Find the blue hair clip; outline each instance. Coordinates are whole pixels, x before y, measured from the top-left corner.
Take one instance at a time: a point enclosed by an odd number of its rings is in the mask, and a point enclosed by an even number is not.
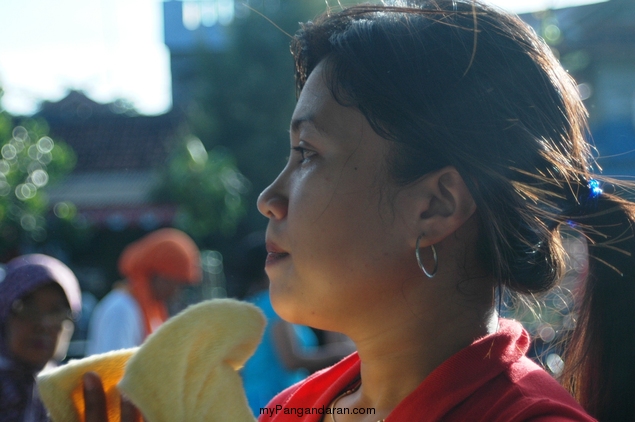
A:
[[[573,216],[577,216],[595,212],[598,206],[598,201],[603,192],[599,181],[595,179],[589,179],[586,185],[587,186],[581,185],[575,204],[563,214]],[[574,228],[578,225],[574,219],[567,219],[566,222],[570,227]]]
[[[600,187],[600,183],[595,179],[590,179],[588,183],[589,193],[589,198],[592,199],[597,199],[603,192],[602,188]]]

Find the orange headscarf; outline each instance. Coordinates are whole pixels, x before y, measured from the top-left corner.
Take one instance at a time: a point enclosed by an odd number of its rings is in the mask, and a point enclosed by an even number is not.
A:
[[[201,279],[200,256],[199,250],[193,240],[186,234],[176,229],[166,228],[151,233],[126,247],[120,256],[118,265],[120,273],[128,279],[132,294],[140,306],[145,320],[146,336],[157,329],[169,317],[165,303],[154,298],[151,291],[150,283],[153,276],[158,275],[177,281],[190,284],[198,283]]]

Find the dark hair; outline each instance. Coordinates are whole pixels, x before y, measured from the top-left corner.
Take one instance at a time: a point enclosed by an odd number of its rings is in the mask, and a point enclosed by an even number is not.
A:
[[[635,407],[629,403],[635,392],[635,299],[635,242],[633,238],[634,205],[612,194],[600,194],[589,186],[593,162],[586,136],[586,112],[573,81],[557,61],[546,44],[517,17],[476,1],[464,0],[413,1],[395,6],[362,5],[323,15],[304,25],[291,42],[295,59],[297,92],[301,91],[310,73],[323,60],[327,66],[327,82],[338,103],[359,109],[376,132],[393,143],[388,159],[389,172],[396,182],[406,186],[430,172],[451,165],[460,172],[478,207],[480,263],[501,285],[520,293],[546,292],[555,286],[563,273],[565,256],[559,231],[562,224],[567,222],[590,239],[590,274],[580,308],[580,321],[570,342],[564,382],[592,416],[604,418],[615,414],[635,419]]]

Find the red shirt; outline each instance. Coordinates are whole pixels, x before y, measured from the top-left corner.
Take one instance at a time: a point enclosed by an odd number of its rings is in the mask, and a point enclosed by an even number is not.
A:
[[[480,339],[449,358],[437,368],[408,396],[391,412],[386,422],[404,421],[408,422],[427,421],[485,422],[538,421],[542,422],[579,421],[594,421],[558,382],[525,355],[529,345],[529,335],[518,322],[501,319],[498,332]],[[332,401],[360,376],[360,361],[358,355],[354,353],[333,366],[314,374],[277,395],[260,413],[259,422],[276,421],[320,422],[329,409]]]

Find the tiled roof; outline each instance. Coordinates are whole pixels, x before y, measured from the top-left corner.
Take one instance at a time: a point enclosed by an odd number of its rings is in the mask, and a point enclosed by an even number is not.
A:
[[[130,225],[138,225],[149,229],[172,223],[176,210],[176,204],[152,204],[151,192],[158,182],[157,170],[165,163],[174,144],[178,141],[177,131],[182,121],[174,112],[158,116],[141,116],[134,113],[123,103],[100,104],[93,101],[80,92],[72,91],[67,97],[55,103],[45,102],[35,117],[43,117],[50,126],[50,135],[55,140],[62,140],[72,148],[77,156],[77,164],[72,173],[59,183],[49,187],[48,194],[51,205],[68,200],[76,205],[79,213],[91,224],[104,225],[114,230],[121,230]]]
[[[172,146],[176,140],[176,132],[182,120],[174,113],[155,116],[147,116],[133,115],[122,103],[98,104],[79,92],[73,91],[65,98],[55,103],[44,103],[37,115],[42,117],[48,122],[52,139],[59,139],[71,146],[77,155],[77,164],[73,173],[101,171],[144,170],[155,168],[165,163]]]

